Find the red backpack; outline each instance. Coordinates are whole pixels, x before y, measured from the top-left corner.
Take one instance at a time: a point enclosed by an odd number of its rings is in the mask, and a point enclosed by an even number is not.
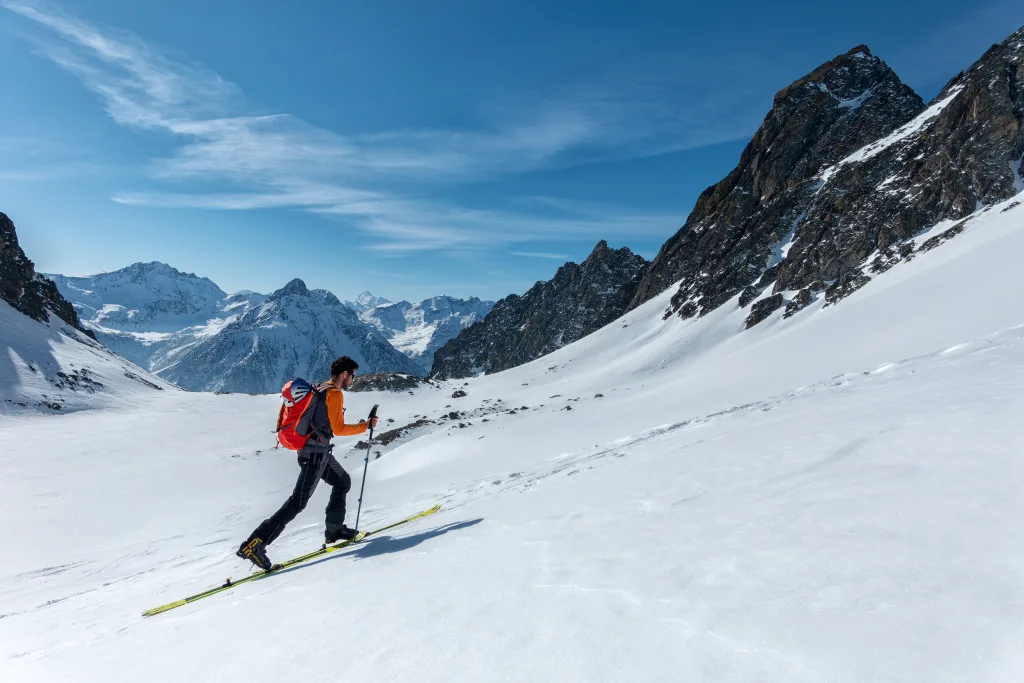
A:
[[[288,449],[298,451],[305,446],[310,436],[309,423],[312,415],[315,399],[321,392],[303,379],[296,378],[283,385],[282,392],[283,403],[279,412],[276,431],[279,444]],[[309,409],[306,419],[302,420],[303,415],[307,413]]]

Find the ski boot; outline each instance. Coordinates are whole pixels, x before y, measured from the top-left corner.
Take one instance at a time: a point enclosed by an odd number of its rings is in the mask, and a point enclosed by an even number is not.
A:
[[[328,529],[325,533],[325,545],[333,544],[339,541],[351,541],[358,535],[358,531],[350,528],[342,524],[341,526],[334,529]]]
[[[236,554],[241,558],[249,560],[259,568],[268,572],[274,567],[266,554],[265,549],[266,545],[261,538],[254,538],[243,543],[239,548]]]

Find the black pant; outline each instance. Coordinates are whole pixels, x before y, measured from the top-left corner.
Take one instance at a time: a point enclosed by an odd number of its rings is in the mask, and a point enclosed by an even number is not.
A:
[[[305,507],[321,479],[333,488],[326,510],[326,530],[332,532],[344,525],[346,510],[346,496],[351,487],[351,477],[329,451],[311,454],[300,453],[298,460],[300,471],[294,490],[282,507],[269,518],[263,521],[251,535],[248,540],[259,537],[268,545],[274,541],[284,529]]]

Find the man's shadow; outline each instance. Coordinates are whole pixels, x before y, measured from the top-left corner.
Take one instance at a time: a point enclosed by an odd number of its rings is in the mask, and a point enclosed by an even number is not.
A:
[[[484,518],[448,524],[413,535],[402,537],[386,536],[372,537],[368,540],[353,547],[352,551],[328,556],[322,559],[302,564],[275,572],[273,574],[282,574],[323,563],[343,558],[354,558],[363,559],[379,555],[403,551],[416,546],[426,541],[451,532],[474,526],[482,522]]]
[[[355,552],[347,553],[347,556],[362,559],[385,554],[399,552],[412,548],[426,541],[451,532],[471,527],[482,522],[483,518],[448,524],[413,535],[401,537],[388,536],[372,537],[367,541],[356,546]]]

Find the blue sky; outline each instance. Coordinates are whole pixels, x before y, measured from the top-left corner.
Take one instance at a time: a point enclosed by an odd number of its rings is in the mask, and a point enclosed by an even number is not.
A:
[[[24,249],[42,271],[76,275],[116,269],[137,261],[159,260],[212,279],[226,290],[272,291],[295,276],[347,298],[367,289],[392,299],[448,294],[496,299],[550,277],[564,260],[581,261],[600,238],[650,257],[685,220],[699,193],[727,173],[769,109],[775,92],[836,55],[864,42],[927,100],[988,48],[1024,24],[1024,2],[870,1],[851,3],[734,1],[730,3],[443,0],[332,0],[286,3],[257,0],[177,0],[173,3],[102,0],[51,3],[0,0],[0,208],[14,220]]]

